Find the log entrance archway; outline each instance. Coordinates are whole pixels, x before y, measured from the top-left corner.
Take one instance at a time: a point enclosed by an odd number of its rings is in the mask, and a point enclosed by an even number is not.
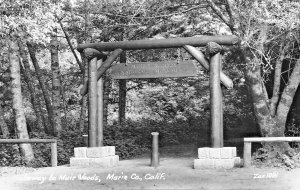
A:
[[[222,72],[221,65],[221,52],[223,49],[221,45],[226,46],[236,45],[239,43],[239,39],[235,36],[206,36],[182,38],[163,39],[155,40],[140,40],[115,42],[93,43],[82,44],[77,47],[78,51],[83,53],[89,61],[88,72],[88,79],[82,86],[80,92],[82,96],[86,95],[88,93],[89,104],[88,105],[89,135],[88,146],[91,147],[103,146],[103,85],[101,77],[112,65],[112,64],[122,52],[124,50],[154,49],[171,48],[183,48],[202,65],[205,69],[209,70],[210,76],[210,89],[211,121],[210,125],[211,129],[211,143],[213,148],[223,147],[223,119],[222,96],[220,82],[222,82],[225,87],[232,88],[233,84],[232,80]],[[207,60],[202,52],[194,47],[202,47],[206,45],[206,53],[211,59]],[[100,52],[103,51],[113,51],[108,57]],[[116,78],[121,75],[122,67],[120,67],[115,77]],[[126,72],[123,77],[130,77],[129,71],[126,75]],[[139,75],[142,79],[143,73],[148,74],[144,71]],[[179,72],[175,71],[174,75],[177,76]],[[98,62],[98,69],[97,66],[97,60]]]

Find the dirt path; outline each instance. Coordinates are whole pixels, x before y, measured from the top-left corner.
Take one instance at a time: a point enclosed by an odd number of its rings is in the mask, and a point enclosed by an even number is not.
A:
[[[0,177],[0,190],[53,190],[57,189],[66,190],[70,189],[74,190],[89,189],[97,190],[108,189],[214,189],[234,189],[238,190],[247,189],[258,189],[283,190],[287,189],[300,190],[300,169],[296,169],[291,171],[287,171],[283,169],[265,168],[236,168],[229,170],[196,170],[192,168],[194,158],[187,154],[182,157],[164,157],[163,154],[160,160],[160,165],[157,169],[149,167],[150,161],[149,157],[121,161],[118,167],[108,169],[94,168],[78,168],[66,166],[61,166],[54,168],[43,168],[36,170],[30,169],[29,173],[23,172],[18,172],[19,174],[14,174],[2,172],[2,177]]]

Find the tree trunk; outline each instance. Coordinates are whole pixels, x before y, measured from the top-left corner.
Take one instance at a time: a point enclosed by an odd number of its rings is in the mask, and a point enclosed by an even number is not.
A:
[[[61,122],[60,103],[61,99],[60,88],[61,85],[60,78],[59,60],[58,55],[58,40],[56,35],[52,36],[50,49],[51,53],[51,60],[52,80],[52,98],[53,118],[53,129],[54,135],[59,136],[62,129]],[[57,31],[56,29],[55,32]]]
[[[120,80],[119,81],[119,123],[121,124],[125,121],[126,117],[126,91],[127,93],[126,86],[126,80],[124,79]],[[123,51],[120,56],[120,63],[122,64],[126,63],[126,53],[127,52]]]
[[[84,127],[86,115],[87,109],[87,104],[88,98],[87,100],[87,95],[86,95],[82,97],[81,111],[79,123],[79,127],[80,131],[84,131]],[[79,41],[79,39],[77,39],[78,43],[89,42],[88,37],[89,16],[89,1],[87,0],[84,1],[85,13],[85,18],[84,16],[85,22],[85,26],[84,39]],[[83,85],[87,79],[88,61],[85,57],[83,53],[80,53],[82,60],[82,67],[84,68],[82,74],[82,79]]]
[[[4,112],[2,107],[0,104],[0,125],[2,133],[2,137],[4,138],[8,138],[9,134],[9,130],[4,118]]]
[[[300,59],[297,61],[291,74],[289,80],[282,93],[280,101],[278,105],[276,114],[278,122],[278,130],[280,130],[280,134],[284,134],[287,118],[289,112],[294,98],[296,92],[300,82]]]
[[[21,41],[18,42],[20,53],[20,57],[21,55],[23,66],[21,63],[21,72],[23,73],[24,79],[27,84],[28,90],[29,90],[31,103],[36,116],[36,126],[37,126],[39,130],[44,130],[46,133],[45,127],[46,127],[44,118],[42,117],[41,106],[36,96],[34,84],[34,80],[32,78],[30,71],[30,67],[29,62],[27,56],[26,50],[25,50]]]
[[[265,136],[283,136],[283,134],[280,134],[278,130],[276,130],[277,128],[277,124],[275,119],[271,117],[271,115],[266,98],[264,94],[263,85],[261,75],[261,68],[258,63],[253,69],[247,69],[245,74],[248,85],[249,83],[250,92],[252,96],[253,105],[254,111],[255,116],[260,129],[262,135]]]
[[[79,128],[82,133],[84,131],[85,121],[87,109],[87,95],[86,95],[82,97],[81,108],[80,118],[79,121]],[[82,76],[82,79],[83,85],[84,83],[87,79],[87,67],[88,63],[86,62],[88,62],[86,58],[85,58],[83,53],[81,53],[82,60],[82,64],[84,68],[85,68]]]
[[[29,139],[29,137],[26,124],[26,120],[24,112],[22,96],[21,88],[20,71],[20,66],[18,54],[19,50],[17,44],[11,41],[9,41],[9,58],[10,62],[11,80],[11,86],[13,97],[13,109],[15,114],[16,122],[16,129],[17,137],[20,139]],[[20,147],[22,156],[24,156],[26,161],[30,161],[34,159],[34,156],[31,144],[20,144]]]
[[[108,112],[109,100],[109,96],[111,89],[111,80],[110,76],[108,72],[107,71],[103,79],[104,83],[104,87],[103,102],[103,126],[105,129],[108,125]]]
[[[293,123],[297,126],[300,126],[300,90],[299,86],[295,95],[295,99],[294,100],[292,108],[293,107],[292,111],[293,110],[291,113],[292,114],[291,117],[292,120],[290,121]]]
[[[27,46],[31,59],[36,72],[36,75],[38,79],[40,87],[42,91],[45,102],[48,115],[49,125],[50,123],[50,129],[49,134],[53,134],[53,110],[49,93],[48,93],[45,83],[46,85],[44,78],[42,77],[42,73],[35,55],[36,54],[35,49],[32,44],[28,43],[27,42]]]
[[[65,90],[64,86],[61,82],[60,91],[62,102],[62,108],[64,113],[64,117],[66,120],[67,116],[67,106],[65,94],[64,95]],[[60,80],[63,81],[64,81],[64,79]]]

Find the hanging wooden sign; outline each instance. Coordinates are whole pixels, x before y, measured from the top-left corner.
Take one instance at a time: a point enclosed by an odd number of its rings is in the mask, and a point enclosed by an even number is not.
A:
[[[197,76],[197,72],[192,60],[187,60],[189,61],[179,61],[177,64],[177,61],[172,61],[152,62],[130,63],[126,65],[123,63],[112,66],[111,75],[112,79],[120,79],[143,78],[157,78],[180,77],[186,77]]]

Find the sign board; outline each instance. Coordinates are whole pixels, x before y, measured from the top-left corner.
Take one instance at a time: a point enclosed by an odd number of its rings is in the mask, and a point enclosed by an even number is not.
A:
[[[126,65],[123,63],[112,66],[111,71],[111,77],[114,79],[121,79],[144,78],[157,78],[180,77],[186,77],[197,76],[197,72],[195,67],[192,61],[190,60],[188,61],[179,61],[179,63],[176,62],[178,61],[172,61],[152,62],[130,63]]]

